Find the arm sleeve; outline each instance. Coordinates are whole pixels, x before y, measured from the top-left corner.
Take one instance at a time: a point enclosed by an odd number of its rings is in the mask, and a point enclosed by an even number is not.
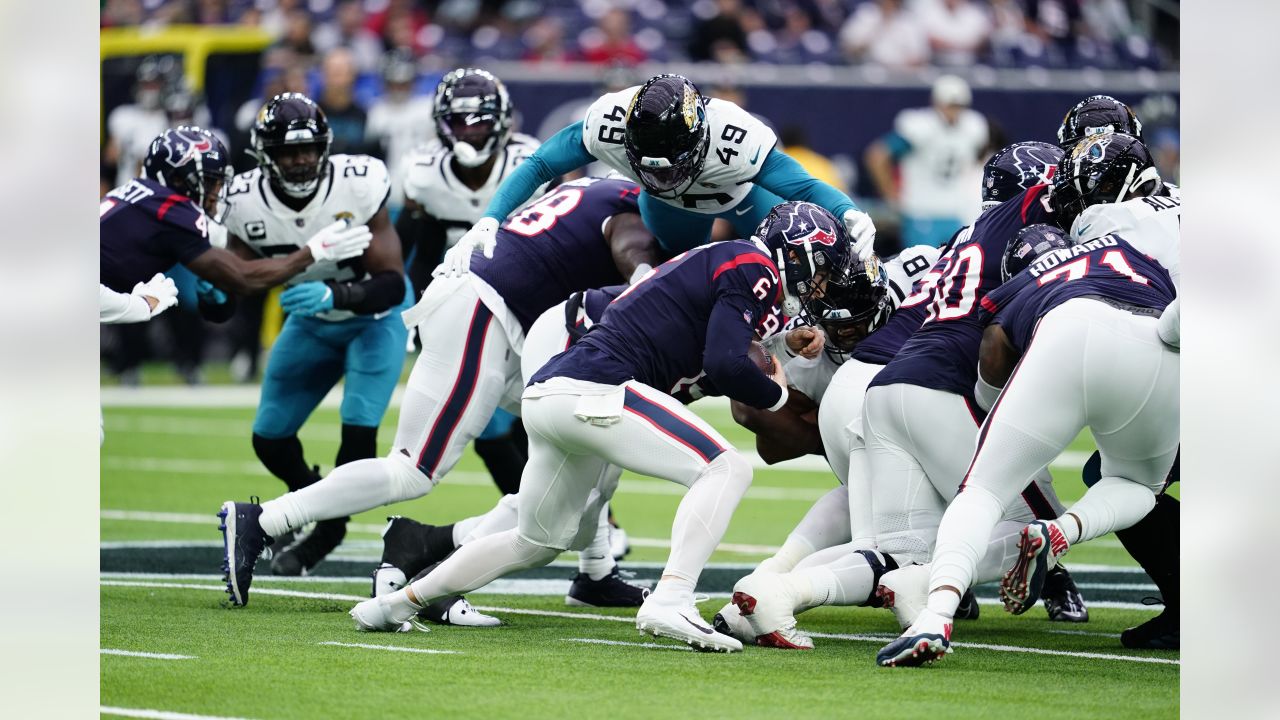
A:
[[[390,270],[383,270],[360,282],[348,283],[328,282],[334,293],[334,308],[348,310],[360,314],[375,314],[390,309],[403,301],[405,289],[403,274]]]
[[[881,140],[889,151],[894,160],[900,160],[910,152],[912,145],[904,136],[895,131],[892,131],[881,137]]]
[[[786,200],[808,201],[821,206],[829,211],[839,220],[848,209],[859,209],[848,196],[830,185],[811,176],[799,163],[779,149],[775,148],[770,151],[754,181],[759,186],[776,194]]]
[[[583,124],[579,122],[565,128],[553,136],[522,163],[498,188],[484,215],[502,221],[514,210],[530,198],[539,186],[543,185],[557,176],[586,165],[596,159],[587,150],[583,142]]]
[[[752,317],[755,303],[736,293],[721,295],[711,311],[703,355],[703,369],[714,385],[728,397],[755,408],[770,409],[779,404],[783,391],[774,381],[757,368],[747,355],[747,350],[754,337],[753,323],[743,317]]]
[[[141,322],[149,320],[151,316],[150,306],[141,296],[137,296],[127,293],[118,293],[100,284],[100,322],[106,324],[116,324]]]

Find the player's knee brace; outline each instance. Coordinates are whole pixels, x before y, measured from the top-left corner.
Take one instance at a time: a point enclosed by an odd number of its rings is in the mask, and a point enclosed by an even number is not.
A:
[[[437,482],[418,468],[409,457],[397,452],[385,459],[388,472],[390,488],[390,498],[387,503],[398,502],[413,499],[426,495],[434,488]]]
[[[335,464],[339,466],[357,460],[377,457],[377,427],[346,424],[342,424],[341,441]]]

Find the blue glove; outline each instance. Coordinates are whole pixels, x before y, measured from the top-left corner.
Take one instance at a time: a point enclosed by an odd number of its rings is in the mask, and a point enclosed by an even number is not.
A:
[[[197,277],[195,286],[197,297],[200,302],[212,305],[221,305],[226,303],[228,299],[226,294],[211,283],[211,282]]]
[[[306,316],[313,316],[334,308],[334,297],[333,290],[325,283],[317,281],[312,281],[299,284],[285,290],[281,296],[281,304],[285,312]]]

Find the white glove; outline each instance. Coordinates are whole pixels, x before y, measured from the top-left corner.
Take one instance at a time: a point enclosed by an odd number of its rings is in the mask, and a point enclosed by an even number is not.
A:
[[[150,315],[153,318],[165,310],[176,305],[178,301],[178,290],[173,280],[162,273],[158,273],[145,283],[139,282],[132,288],[131,295],[145,299],[149,297],[156,300],[155,306],[151,308]]]
[[[865,260],[870,257],[874,250],[875,227],[870,217],[867,213],[854,209],[849,209],[844,213],[842,218],[844,225],[854,242],[854,250],[859,260]]]
[[[372,241],[372,234],[366,225],[348,226],[347,220],[339,220],[317,232],[307,243],[315,261],[339,261],[361,255]]]
[[[499,227],[499,221],[490,217],[485,217],[480,220],[451,248],[447,251],[441,263],[433,273],[433,277],[459,277],[469,272],[472,253],[478,248],[483,252],[486,258],[492,258],[496,242],[496,234]]]

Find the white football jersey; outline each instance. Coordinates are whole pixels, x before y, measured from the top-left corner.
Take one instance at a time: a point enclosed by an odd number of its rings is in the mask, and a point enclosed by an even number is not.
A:
[[[437,139],[411,152],[405,161],[404,188],[405,197],[420,204],[427,214],[439,221],[446,229],[446,247],[451,247],[480,219],[501,182],[521,163],[541,146],[538,140],[525,134],[513,133],[485,184],[477,190],[472,190],[458,179],[452,168],[453,153]],[[533,193],[531,200],[539,197],[547,190],[544,184]]]
[[[654,198],[676,207],[704,214],[716,214],[736,207],[753,188],[752,182],[778,139],[772,129],[733,103],[717,99],[708,99],[706,105],[707,127],[710,137],[710,145],[703,169],[687,192],[675,199]],[[593,155],[627,178],[639,182],[627,159],[624,143],[626,117],[640,86],[603,96],[591,105],[583,122],[583,140],[585,148]]]
[[[925,245],[916,245],[908,248],[883,264],[889,281],[889,297],[895,310],[909,293],[914,282],[924,275],[936,262],[940,255],[940,248]],[[834,356],[824,351],[818,357],[811,359],[797,357],[785,360],[785,369],[789,384],[820,404],[832,377],[848,357],[844,355]],[[789,330],[798,325],[797,320],[792,320],[784,330]]]
[[[434,105],[431,97],[413,97],[403,101],[394,102],[383,99],[369,108],[365,131],[366,139],[381,142],[385,151],[384,155],[392,181],[391,203],[394,208],[402,205],[404,169],[412,151],[435,138]]]
[[[984,116],[972,110],[963,110],[955,124],[948,124],[938,111],[930,107],[904,110],[895,118],[894,131],[911,144],[911,149],[901,161],[901,203],[905,214],[927,217],[951,217],[967,224],[977,217],[981,201],[979,184],[972,181],[976,170],[980,175],[983,159],[980,155],[988,140],[988,127]]]
[[[368,224],[382,207],[389,194],[389,176],[383,161],[364,155],[331,155],[326,176],[321,181],[316,194],[301,211],[294,211],[279,200],[261,168],[235,175],[227,192],[228,209],[225,224],[230,234],[235,235],[262,257],[289,255],[302,247],[319,231],[337,220],[346,220],[352,225]],[[286,282],[287,286],[309,281],[357,282],[368,277],[355,258],[338,262],[328,261],[316,262]],[[324,320],[337,321],[353,317],[354,313],[344,310],[332,310],[315,316]]]
[[[1073,221],[1070,236],[1077,243],[1111,234],[1115,234],[1127,241],[1136,249],[1159,262],[1169,273],[1176,290],[1180,290],[1180,193],[1169,196],[1139,198],[1118,203],[1092,205],[1086,209]]]

